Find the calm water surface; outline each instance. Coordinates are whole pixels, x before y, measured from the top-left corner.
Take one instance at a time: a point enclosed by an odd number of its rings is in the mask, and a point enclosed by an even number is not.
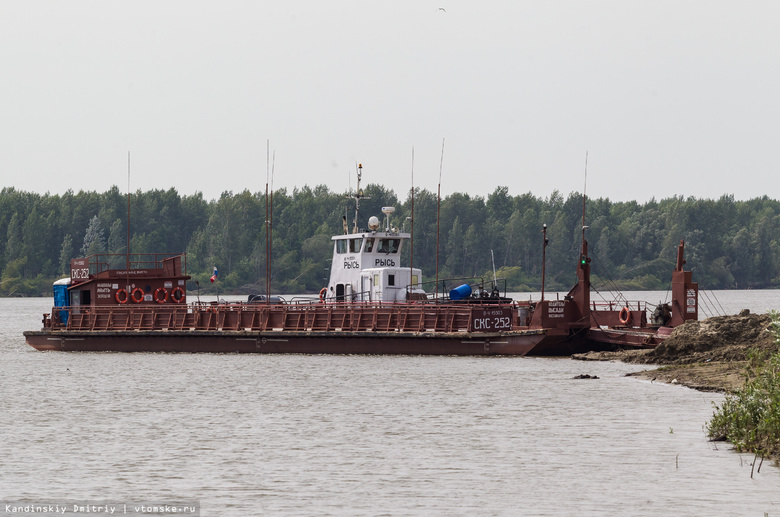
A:
[[[201,515],[697,515],[780,515],[780,471],[768,463],[750,479],[752,456],[735,454],[726,443],[709,444],[701,428],[722,396],[624,377],[642,366],[611,363],[582,363],[567,359],[382,356],[267,356],[37,352],[24,343],[22,330],[40,328],[41,313],[49,311],[50,299],[0,299],[0,500],[201,501]],[[777,291],[718,292],[719,301],[732,313],[746,307],[761,313],[780,300]],[[599,380],[572,380],[582,372],[599,376]]]

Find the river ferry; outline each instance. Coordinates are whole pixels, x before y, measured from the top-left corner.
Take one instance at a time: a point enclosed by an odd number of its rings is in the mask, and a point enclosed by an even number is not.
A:
[[[248,302],[199,302],[187,290],[187,254],[110,255],[100,254],[71,260],[71,276],[54,284],[54,308],[43,316],[43,329],[24,332],[27,343],[38,350],[78,351],[353,354],[492,355],[567,355],[603,347],[653,347],[667,337],[675,326],[698,317],[698,285],[692,281],[691,272],[683,270],[683,241],[678,248],[677,265],[672,274],[672,303],[652,307],[645,303],[591,303],[590,262],[584,226],[581,250],[577,265],[577,282],[564,298],[517,301],[502,296],[496,281],[464,283],[444,293],[424,291],[421,269],[401,265],[401,251],[410,243],[411,235],[391,226],[392,207],[383,208],[384,219],[372,215],[365,230],[358,227],[359,199],[356,195],[354,226],[349,232],[345,216],[343,234],[333,236],[333,253],[329,281],[315,300],[289,301],[266,295],[250,296]]]

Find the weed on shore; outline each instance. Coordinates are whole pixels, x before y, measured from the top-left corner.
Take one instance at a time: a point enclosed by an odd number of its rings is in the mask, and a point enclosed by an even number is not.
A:
[[[765,351],[756,350],[749,353],[745,373],[747,380],[743,387],[728,395],[721,405],[716,404],[713,416],[706,426],[706,432],[712,440],[724,439],[730,441],[739,452],[752,452],[761,457],[780,456],[780,352],[769,353]],[[774,335],[776,343],[780,344],[780,314],[776,311],[770,311],[771,323],[767,330]]]

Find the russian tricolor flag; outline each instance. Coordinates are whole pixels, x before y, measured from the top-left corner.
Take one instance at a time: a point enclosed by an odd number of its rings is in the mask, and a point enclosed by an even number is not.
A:
[[[213,284],[216,280],[218,276],[218,271],[217,267],[214,267],[213,270],[213,275],[210,279],[210,280]]]

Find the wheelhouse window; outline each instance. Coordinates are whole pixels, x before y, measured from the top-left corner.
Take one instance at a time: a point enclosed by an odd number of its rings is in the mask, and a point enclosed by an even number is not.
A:
[[[336,252],[341,254],[342,253],[359,253],[362,241],[362,238],[351,238],[349,239],[340,239],[336,240]]]
[[[374,238],[366,238],[364,247],[364,251],[369,253],[373,251],[374,242]]]
[[[379,253],[397,253],[400,245],[400,239],[379,239]]]

